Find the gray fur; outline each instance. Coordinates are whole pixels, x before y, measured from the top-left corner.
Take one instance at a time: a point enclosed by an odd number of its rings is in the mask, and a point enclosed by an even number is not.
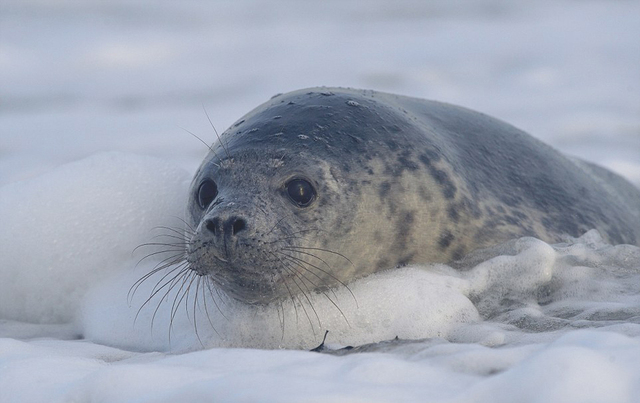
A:
[[[321,88],[302,90],[275,97],[252,111],[223,133],[193,178],[187,218],[195,233],[188,239],[187,258],[193,271],[209,277],[233,297],[249,303],[266,303],[313,291],[321,291],[380,270],[413,263],[451,262],[478,248],[487,247],[516,237],[529,236],[556,243],[568,235],[577,237],[595,227],[609,243],[640,244],[640,191],[618,176],[602,168],[568,158],[525,133],[497,119],[453,105],[370,91]],[[287,197],[284,183],[293,178],[306,178],[317,190],[317,199],[307,208],[295,206]],[[215,180],[219,192],[214,202],[204,210],[197,204],[197,191],[204,178]],[[238,216],[247,225],[239,233],[229,230]]]

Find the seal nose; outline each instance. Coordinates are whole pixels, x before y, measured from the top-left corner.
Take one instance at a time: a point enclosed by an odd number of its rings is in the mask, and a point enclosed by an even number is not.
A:
[[[205,222],[205,226],[209,232],[210,232],[215,235],[221,232],[220,226],[220,222],[221,220],[217,217],[216,217],[212,219],[207,219]]]
[[[221,218],[217,217],[212,218],[205,221],[205,225],[206,229],[214,235],[223,235],[227,234],[232,236],[236,236],[240,232],[246,229],[246,222],[242,217],[233,216],[224,221]]]
[[[236,235],[240,232],[246,228],[246,224],[244,220],[242,218],[238,217],[234,217],[229,220],[233,221],[231,225],[232,235]]]

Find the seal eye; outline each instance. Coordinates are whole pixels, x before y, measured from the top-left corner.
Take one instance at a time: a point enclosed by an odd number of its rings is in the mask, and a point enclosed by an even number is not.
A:
[[[314,199],[316,194],[315,190],[311,184],[307,181],[303,179],[293,179],[285,184],[288,195],[293,202],[300,207],[306,207],[311,204]]]
[[[203,209],[207,208],[215,198],[218,192],[216,183],[211,180],[206,180],[201,183],[197,195],[199,206]]]

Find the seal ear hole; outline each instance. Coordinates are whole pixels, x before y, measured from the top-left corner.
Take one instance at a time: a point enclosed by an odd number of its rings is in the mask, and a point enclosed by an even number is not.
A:
[[[296,178],[289,181],[285,184],[285,188],[290,199],[293,203],[300,207],[307,207],[312,203],[316,196],[316,192],[310,182],[304,179]]]
[[[213,201],[216,197],[218,193],[217,185],[214,181],[207,179],[201,183],[198,189],[197,195],[197,199],[200,207],[203,209],[207,208]]]

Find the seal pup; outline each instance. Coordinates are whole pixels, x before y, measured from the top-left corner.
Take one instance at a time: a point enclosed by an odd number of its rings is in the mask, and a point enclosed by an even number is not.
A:
[[[409,264],[444,263],[458,260],[469,252],[525,235],[555,243],[595,228],[612,244],[640,243],[640,191],[624,179],[596,165],[569,158],[513,126],[483,114],[449,104],[372,91],[336,88],[314,88],[278,95],[254,109],[222,133],[196,173],[191,186],[187,210],[186,262],[190,270],[208,279],[233,298],[251,304],[266,304],[314,291],[320,292],[378,271]]]

